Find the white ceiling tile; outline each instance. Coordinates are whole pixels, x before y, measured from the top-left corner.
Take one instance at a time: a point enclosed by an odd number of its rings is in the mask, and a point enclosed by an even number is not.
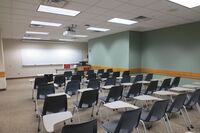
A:
[[[96,5],[96,6],[109,9],[113,9],[116,8],[122,4],[124,3],[114,0],[100,0]]]

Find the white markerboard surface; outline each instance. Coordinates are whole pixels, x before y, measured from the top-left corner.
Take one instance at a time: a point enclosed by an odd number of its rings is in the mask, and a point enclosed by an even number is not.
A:
[[[83,60],[83,58],[82,51],[79,49],[23,49],[21,50],[22,60],[22,64],[23,66],[38,65],[49,65],[66,64],[72,64],[77,63]]]

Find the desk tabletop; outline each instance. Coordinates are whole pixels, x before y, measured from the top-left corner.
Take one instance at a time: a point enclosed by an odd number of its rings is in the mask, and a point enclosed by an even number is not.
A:
[[[139,81],[136,83],[148,84],[151,82],[149,81]]]
[[[109,89],[115,86],[113,85],[107,85],[105,86],[100,87],[103,89]]]
[[[169,89],[172,91],[181,92],[189,92],[194,91],[194,89],[188,88],[178,87],[174,87]]]
[[[200,82],[193,82],[192,84],[200,86]]]
[[[126,102],[120,101],[115,101],[113,102],[104,104],[105,107],[112,109],[126,108],[131,108],[136,109],[140,107],[138,107],[133,105]]]
[[[134,99],[142,101],[153,101],[156,100],[154,101],[162,100],[163,100],[163,99],[152,96],[148,95],[142,95],[134,97]]]
[[[49,97],[58,96],[62,95],[66,95],[67,98],[71,98],[72,97],[67,94],[63,92],[59,92],[61,93],[57,93],[46,95]]]
[[[200,86],[192,84],[188,84],[186,85],[182,85],[182,87],[187,88],[193,89],[197,89],[200,88]]]
[[[154,94],[164,96],[175,96],[179,94],[179,93],[174,92],[170,91],[157,91],[152,94]]]
[[[50,114],[48,114],[44,116],[43,115],[43,120],[44,126],[47,132],[54,132],[54,125],[61,122],[66,120],[72,118],[72,113],[68,111],[66,112],[62,112]]]
[[[121,83],[122,86],[132,86],[134,84],[130,82],[131,83]]]
[[[36,80],[33,78],[28,80],[30,81],[28,82],[34,82]]]
[[[123,78],[124,77],[116,77],[117,80],[119,80]]]
[[[85,88],[83,89],[79,89],[78,91],[79,93],[83,93],[85,91],[89,91],[94,89],[92,88]]]

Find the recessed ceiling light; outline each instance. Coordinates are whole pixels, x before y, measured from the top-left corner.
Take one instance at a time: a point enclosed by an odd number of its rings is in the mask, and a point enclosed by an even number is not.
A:
[[[26,31],[26,34],[35,34],[46,35],[50,34],[47,32],[40,32],[30,31]]]
[[[137,21],[130,20],[118,18],[114,18],[107,21],[109,22],[121,24],[130,25],[137,23]]]
[[[61,41],[74,41],[74,39],[58,39]]]
[[[175,3],[189,8],[193,8],[199,6],[200,6],[200,0],[168,0]]]
[[[63,24],[57,23],[48,22],[38,21],[31,21],[31,24],[41,25],[48,26],[53,26],[58,27],[62,25]]]
[[[94,27],[91,27],[87,28],[87,30],[98,31],[100,31],[105,32],[110,30],[111,29],[101,28]]]
[[[72,37],[85,38],[89,36],[86,35],[69,35]]]
[[[23,37],[23,39],[29,39],[36,40],[40,40],[42,38],[30,37]]]
[[[57,14],[71,16],[75,16],[79,14],[81,12],[79,11],[72,10],[60,8],[49,6],[44,5],[40,5],[38,9],[38,11],[43,12]]]

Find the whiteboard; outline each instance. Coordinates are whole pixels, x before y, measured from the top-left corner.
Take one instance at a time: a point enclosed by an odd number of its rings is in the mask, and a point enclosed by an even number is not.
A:
[[[22,64],[23,66],[30,65],[45,65],[68,64],[72,64],[80,62],[83,58],[82,54],[82,50],[78,49],[23,49],[21,50],[22,60]]]

